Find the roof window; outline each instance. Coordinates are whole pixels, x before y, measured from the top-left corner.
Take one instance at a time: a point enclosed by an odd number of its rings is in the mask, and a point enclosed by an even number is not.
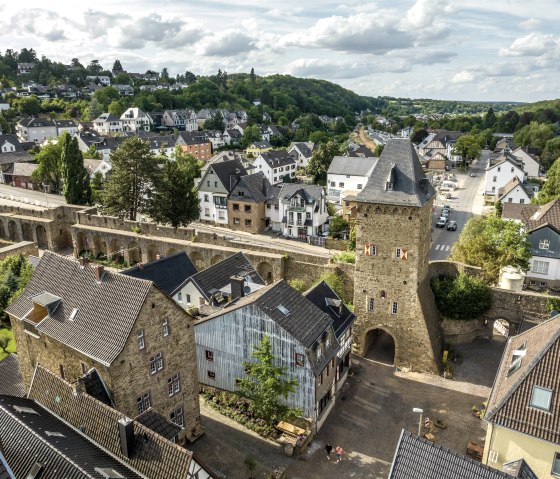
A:
[[[277,306],[277,309],[286,316],[289,314],[289,310],[284,306],[281,304]]]
[[[44,467],[41,463],[37,462],[35,462],[32,467],[28,473],[25,477],[25,479],[34,479],[39,478]]]
[[[511,376],[513,373],[519,369],[522,363],[522,360],[526,353],[526,343],[523,343],[519,348],[513,351],[512,360],[510,366],[508,370],[507,377]]]
[[[74,321],[75,318],[78,312],[78,309],[74,307],[70,315],[69,320],[70,321]]]
[[[45,434],[50,437],[66,437],[65,435],[57,431],[45,431]]]
[[[119,473],[115,470],[111,468],[103,468],[95,467],[95,471],[99,473],[103,478],[110,479],[117,479],[122,478],[124,479],[124,476]]]
[[[34,409],[29,407],[21,406],[16,406],[15,404],[14,408],[18,413],[22,413],[35,414],[39,415],[39,413]]]

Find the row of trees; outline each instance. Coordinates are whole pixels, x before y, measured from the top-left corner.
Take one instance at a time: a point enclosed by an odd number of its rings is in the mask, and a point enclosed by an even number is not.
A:
[[[199,203],[193,180],[199,176],[202,163],[193,156],[185,153],[179,147],[175,153],[175,158],[171,160],[156,155],[150,151],[149,143],[141,138],[131,137],[122,143],[111,155],[112,171],[100,196],[101,208],[108,214],[136,221],[139,214],[146,214],[157,222],[175,227],[186,225],[199,217]]]

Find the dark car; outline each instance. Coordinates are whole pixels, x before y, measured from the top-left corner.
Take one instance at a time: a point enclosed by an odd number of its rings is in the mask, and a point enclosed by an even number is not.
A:
[[[448,224],[447,225],[447,230],[450,231],[456,231],[457,229],[457,222],[453,220],[451,222],[450,220]]]

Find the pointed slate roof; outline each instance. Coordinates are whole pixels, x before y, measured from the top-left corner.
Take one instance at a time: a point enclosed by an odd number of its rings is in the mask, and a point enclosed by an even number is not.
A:
[[[523,479],[538,479],[528,465],[523,461],[515,475],[509,474],[490,467],[431,441],[429,441],[402,429],[389,474],[388,479],[512,479],[516,478]]]
[[[21,397],[25,396],[26,392],[24,388],[19,361],[17,354],[11,353],[0,362],[0,394]]]
[[[229,193],[239,177],[247,175],[247,172],[240,160],[236,158],[230,160],[215,162],[209,164],[204,175],[201,180],[200,187],[203,191],[206,174],[212,171],[217,175],[220,181]]]
[[[368,176],[374,168],[378,160],[378,157],[362,157],[340,156],[335,156],[331,162],[327,172],[327,174],[333,174],[357,176]]]
[[[189,257],[186,252],[182,251],[142,265],[137,265],[134,267],[122,272],[122,274],[136,278],[151,281],[167,294],[171,296],[175,293],[188,278],[197,273],[197,269]]]
[[[511,180],[498,190],[499,199],[501,199],[508,194],[513,190],[518,187],[522,189],[522,191],[526,194],[528,198],[532,198],[532,192],[529,191],[526,185],[521,182],[517,176],[514,176]]]
[[[106,271],[99,283],[96,279],[95,273],[91,265],[81,266],[78,262],[49,251],[45,251],[24,292],[10,305],[5,309],[7,313],[19,319],[23,319],[33,307],[32,297],[46,292],[63,299],[57,307],[37,325],[37,329],[42,333],[106,365],[110,365],[122,350],[128,338],[149,291],[152,286],[152,282]],[[70,316],[75,308],[77,313],[71,321]]]
[[[391,139],[387,143],[369,178],[367,184],[356,196],[357,202],[375,203],[417,207],[421,207],[431,198],[435,195],[435,190],[426,178],[416,151],[410,139]],[[394,183],[391,190],[387,190],[386,183],[387,179],[392,173],[394,177]]]
[[[485,420],[497,425],[518,431],[549,442],[560,444],[560,398],[558,394],[560,389],[560,321],[560,314],[518,335],[508,339],[489,399],[485,416]],[[553,391],[549,412],[539,409],[530,405],[534,385]]]
[[[270,183],[263,173],[259,171],[259,172],[253,174],[240,177],[239,179],[229,194],[229,198],[236,200],[248,201],[249,200],[261,203],[267,200],[271,193],[271,187]],[[237,196],[237,190],[243,190],[248,192],[250,194],[243,197]]]

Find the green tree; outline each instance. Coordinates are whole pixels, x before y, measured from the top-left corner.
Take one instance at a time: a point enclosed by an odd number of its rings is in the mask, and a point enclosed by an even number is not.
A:
[[[500,202],[499,200],[494,203],[495,211],[496,216],[501,218],[502,216],[503,209],[503,205],[501,201]]]
[[[208,119],[204,122],[204,129],[207,130],[218,130],[223,132],[224,130],[224,122],[223,118],[221,114],[217,113],[212,117]]]
[[[340,154],[340,146],[332,141],[321,144],[313,153],[308,166],[308,174],[314,177],[315,181],[326,181],[327,171],[334,157]]]
[[[535,203],[543,205],[551,201],[560,196],[560,158],[554,161],[547,173],[547,179],[538,195],[534,200],[534,204]]]
[[[275,365],[276,359],[272,352],[272,345],[269,337],[264,335],[259,345],[255,345],[251,355],[256,361],[243,363],[247,377],[238,379],[238,391],[240,395],[252,400],[251,409],[256,416],[262,419],[270,426],[274,420],[280,420],[299,415],[300,411],[291,408],[280,401],[286,400],[289,394],[295,392],[298,386],[298,379],[285,379],[287,368]]]
[[[100,203],[103,189],[104,185],[104,181],[101,172],[97,171],[91,181],[92,202],[95,204]]]
[[[19,112],[23,115],[30,116],[34,116],[38,115],[41,110],[41,104],[38,99],[34,96],[29,96],[25,97],[18,98],[12,101],[11,106],[13,109]]]
[[[158,173],[158,161],[156,156],[152,153],[148,142],[138,137],[131,137],[125,141],[115,150],[111,154],[112,171],[109,179],[106,183],[102,199],[103,210],[110,214],[117,216],[135,220],[138,213],[146,210],[150,202],[152,191],[152,185],[156,182]]]
[[[189,85],[194,84],[197,80],[197,78],[195,74],[189,71],[186,71],[184,76],[185,78],[185,83],[187,83]]]
[[[256,125],[246,127],[244,131],[243,136],[240,143],[243,148],[245,148],[252,144],[252,143],[257,142],[262,140],[260,128]]]
[[[458,276],[454,277],[445,276],[433,278],[430,282],[438,309],[444,316],[450,319],[463,320],[477,319],[491,307],[492,297],[490,290],[482,279],[470,276],[461,272]]]
[[[116,59],[114,62],[112,69],[113,76],[123,72],[124,71],[121,63],[119,59]]]
[[[458,138],[452,151],[452,155],[458,155],[462,157],[463,164],[466,168],[467,161],[470,159],[474,159],[479,157],[481,150],[480,138],[475,135],[471,134],[466,134],[468,135],[463,135]]]
[[[62,153],[61,158],[61,165],[63,170],[64,180],[64,193],[67,203],[78,205],[86,205],[91,204],[92,196],[89,175],[87,170],[84,166],[82,153],[79,149],[78,141],[76,137],[72,138],[66,131],[59,139],[61,146]]]
[[[87,68],[88,72],[92,75],[98,75],[103,71],[103,67],[100,64],[98,60],[94,59],[89,64]]]
[[[35,156],[38,165],[37,169],[33,172],[32,177],[35,181],[40,182],[45,186],[50,185],[51,191],[57,193],[61,191],[61,187],[63,174],[61,161],[62,151],[61,143],[57,142],[56,144],[52,143],[45,144]]]
[[[117,89],[109,86],[105,87],[99,89],[95,91],[93,95],[93,99],[97,100],[102,107],[103,111],[107,111],[110,104],[114,101],[118,101],[121,97]]]
[[[330,220],[329,229],[330,236],[335,237],[339,237],[343,233],[348,231],[348,222],[341,216],[336,216]]]
[[[543,152],[541,156],[541,165],[547,172],[551,166],[560,156],[560,136],[555,138],[547,140]]]
[[[345,293],[345,285],[343,277],[333,271],[322,274],[318,282],[325,281],[334,292],[347,303],[350,302],[351,298],[348,298]]]
[[[539,123],[535,121],[531,121],[530,123],[514,133],[514,141],[517,146],[531,146],[538,149],[539,155],[544,149],[547,141],[555,137],[556,135],[555,127],[549,124]]]
[[[11,255],[0,262],[0,321],[7,319],[7,315],[3,310],[20,295],[25,288],[32,274],[33,269],[30,263],[21,255]]]
[[[486,129],[492,129],[496,126],[497,122],[497,117],[492,107],[489,107],[489,108],[484,118],[483,123],[483,127]]]
[[[490,216],[482,218],[473,218],[465,226],[451,256],[452,260],[483,268],[483,279],[489,284],[497,284],[499,277],[500,269],[508,265],[518,267],[524,271],[529,270],[529,260],[531,256],[526,233],[522,232],[519,226],[516,222],[502,219],[495,216]]]
[[[179,226],[185,226],[199,217],[200,210],[197,192],[193,181],[198,177],[203,163],[198,161],[193,155],[182,153],[178,147],[176,154],[176,159],[166,161],[156,182],[149,212],[151,218],[160,223],[169,224],[175,228]]]

